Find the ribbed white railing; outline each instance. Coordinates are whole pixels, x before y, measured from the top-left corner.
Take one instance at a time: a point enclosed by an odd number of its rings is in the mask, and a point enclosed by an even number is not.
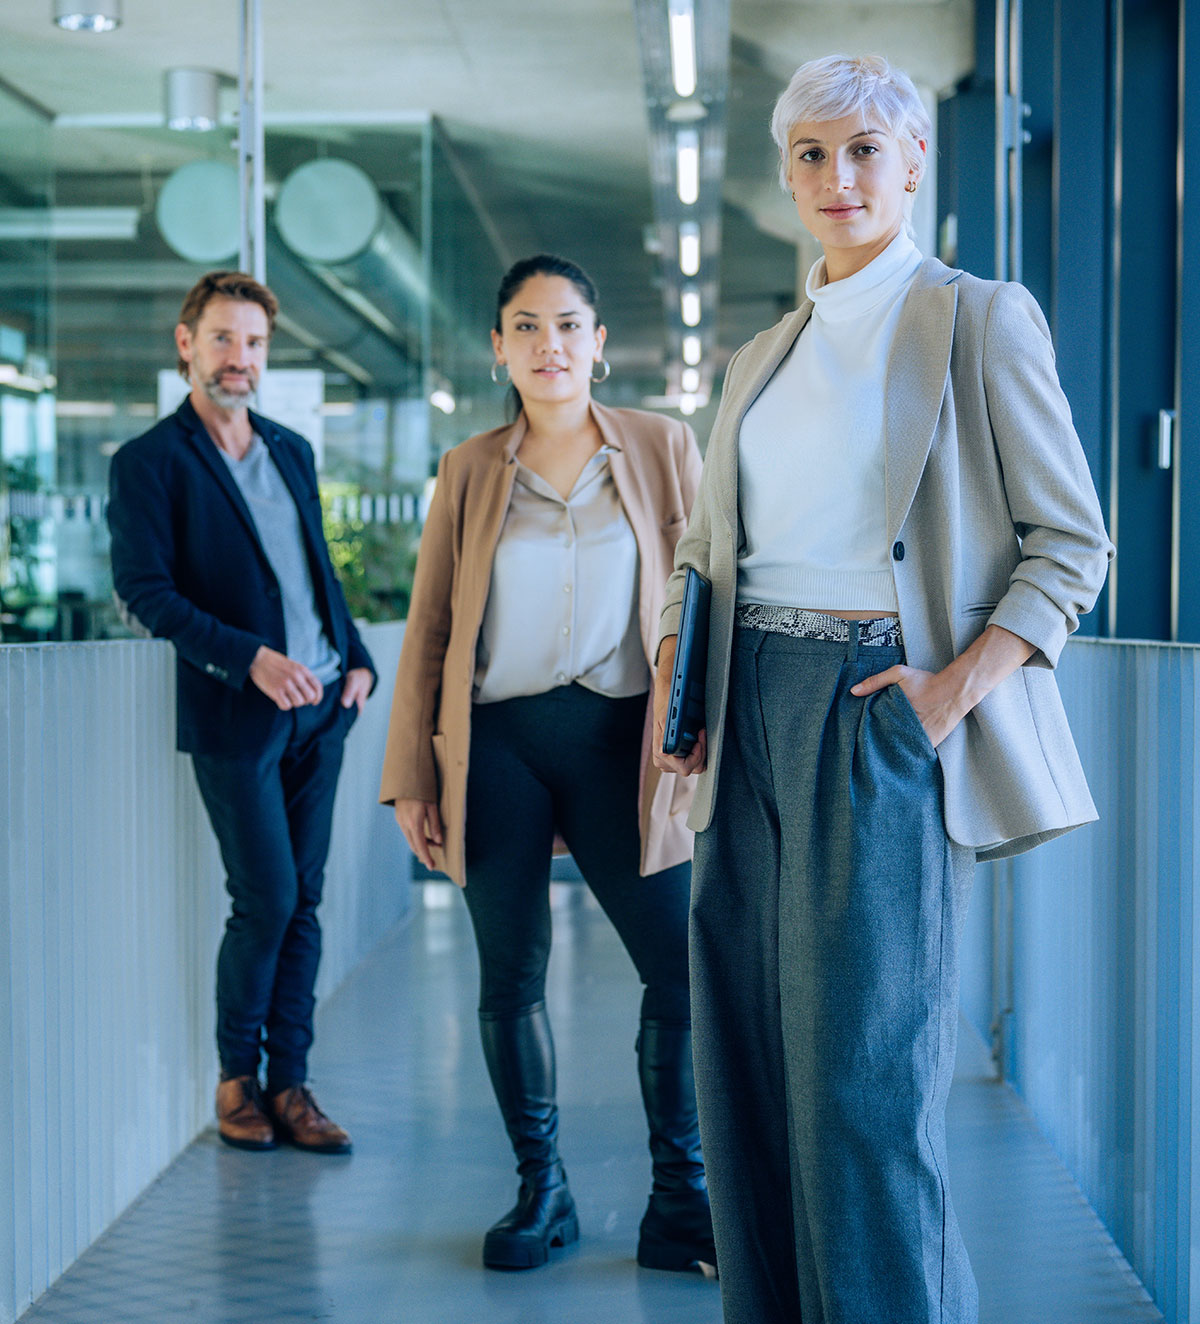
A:
[[[7,837],[0,859],[0,1324],[10,1324],[210,1122],[215,1074],[213,983],[215,956],[226,907],[220,862],[194,783],[190,760],[174,751],[174,658],[169,644],[141,642],[0,647],[0,809]],[[403,626],[383,624],[364,631],[381,676],[380,688],[349,735],[339,788],[322,915],[325,938],[319,993],[329,993],[409,907],[409,863],[389,814],[375,804],[390,692]]]
[[[1000,1024],[1003,1068],[1171,1324],[1200,1318],[1200,908],[1196,902],[1200,801],[1197,767],[1200,736],[1200,647],[1081,640],[1070,643],[1062,658],[1059,684],[1102,820],[1012,861],[979,870],[964,960],[964,1009],[982,1032]]]

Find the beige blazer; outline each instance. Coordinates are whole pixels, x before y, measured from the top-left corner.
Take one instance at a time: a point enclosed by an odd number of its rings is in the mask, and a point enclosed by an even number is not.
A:
[[[902,310],[884,382],[887,533],[908,663],[939,671],[993,622],[1036,646],[1030,661],[993,690],[939,746],[947,834],[985,859],[1013,855],[1097,817],[1065,717],[1053,672],[1065,640],[1097,598],[1113,554],[1086,462],[1056,375],[1049,331],[1036,301],[1021,285],[982,281],[930,258],[920,266]],[[719,776],[741,536],[738,515],[738,440],[741,420],[809,320],[813,304],[809,301],[739,350],[730,363],[706,456],[697,503],[677,551],[660,626],[660,637],[677,633],[685,567],[693,565],[713,582],[707,700],[708,766],[700,781],[688,825],[699,832],[709,825]]]
[[[396,677],[380,792],[381,803],[410,797],[438,803],[443,823],[445,847],[432,849],[438,867],[464,886],[465,810],[473,683],[478,638],[490,585],[493,556],[510,500],[515,474],[515,457],[527,427],[523,414],[515,424],[471,437],[442,456],[435,490],[422,536],[410,609]],[[675,549],[695,497],[702,462],[691,429],[682,422],[637,410],[609,408],[593,402],[592,415],[606,443],[614,448],[610,464],[616,490],[632,527],[639,551],[639,621],[648,663],[657,645],[657,629]],[[651,762],[652,704],[648,698],[643,740],[639,803],[642,875],[656,872],[691,857],[692,835],[685,823],[694,788],[690,780],[659,772]]]

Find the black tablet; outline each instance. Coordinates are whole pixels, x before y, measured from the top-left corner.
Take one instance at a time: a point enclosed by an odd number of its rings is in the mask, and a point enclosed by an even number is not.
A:
[[[711,583],[690,566],[686,576],[671,686],[671,697],[664,733],[663,752],[684,757],[691,751],[705,722],[705,695],[711,590]]]

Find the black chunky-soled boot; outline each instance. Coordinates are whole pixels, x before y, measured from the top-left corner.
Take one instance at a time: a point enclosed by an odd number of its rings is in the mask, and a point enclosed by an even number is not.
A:
[[[637,1045],[639,1077],[648,1124],[653,1177],[651,1198],[641,1223],[636,1262],[643,1267],[682,1271],[702,1263],[716,1267],[716,1253],[700,1142],[692,1064],[690,1027],[643,1019]]]
[[[551,1246],[564,1246],[578,1239],[578,1219],[557,1149],[557,1122],[554,1049],[544,1002],[501,1017],[480,1013],[480,1027],[485,1057],[495,1093],[517,1160],[517,1169],[521,1182],[516,1205],[485,1233],[483,1263],[490,1268],[522,1269],[536,1267],[547,1262]]]

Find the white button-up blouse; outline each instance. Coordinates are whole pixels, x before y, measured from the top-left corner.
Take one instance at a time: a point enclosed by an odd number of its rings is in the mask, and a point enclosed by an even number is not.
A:
[[[477,647],[473,700],[480,704],[539,693],[574,682],[609,697],[627,697],[647,692],[651,678],[638,625],[638,549],[611,475],[608,457],[613,447],[605,445],[587,462],[567,500],[518,459],[511,500],[493,560],[490,587]]]

